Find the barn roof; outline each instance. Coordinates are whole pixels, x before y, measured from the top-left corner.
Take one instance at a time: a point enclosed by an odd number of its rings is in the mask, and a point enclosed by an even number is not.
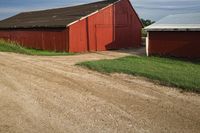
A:
[[[105,1],[100,1],[92,3],[81,5],[69,7],[53,9],[39,11],[25,12],[21,13],[7,19],[0,21],[0,27],[1,29],[16,28],[55,28],[55,27],[59,28],[63,28],[72,23],[82,18],[109,5],[118,1],[119,0],[103,0]]]
[[[200,13],[192,13],[188,14],[184,14],[170,15],[151,25],[145,28],[148,31],[200,31]]]

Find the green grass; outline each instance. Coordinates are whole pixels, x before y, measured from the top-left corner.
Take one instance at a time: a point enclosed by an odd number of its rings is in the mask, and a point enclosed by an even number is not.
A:
[[[94,70],[105,73],[124,73],[133,75],[146,77],[153,80],[154,81],[159,81],[160,84],[169,86],[173,86],[181,88],[187,91],[200,92],[200,62],[195,62],[183,61],[174,59],[155,57],[140,57],[128,56],[130,57],[125,57],[117,59],[111,60],[90,61],[77,64],[88,68]]]
[[[0,40],[0,52],[11,52],[23,54],[30,55],[46,56],[60,56],[73,55],[73,53],[61,52],[53,52],[41,50],[31,49],[20,46],[18,43],[5,41],[4,40]]]

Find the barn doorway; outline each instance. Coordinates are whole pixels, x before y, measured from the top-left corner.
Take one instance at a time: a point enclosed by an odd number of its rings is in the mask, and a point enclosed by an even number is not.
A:
[[[98,51],[102,51],[107,50],[112,48],[113,40],[113,29],[112,25],[96,25],[96,50]]]

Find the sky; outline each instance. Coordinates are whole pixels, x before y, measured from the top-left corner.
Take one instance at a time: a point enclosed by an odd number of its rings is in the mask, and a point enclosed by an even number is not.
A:
[[[168,15],[186,13],[200,12],[200,0],[131,0],[133,6],[141,18],[148,19],[150,19],[156,21]],[[63,7],[75,5],[92,2],[97,1],[95,0],[0,0],[0,20],[7,18],[20,12],[30,11],[35,10],[46,9],[59,7]]]

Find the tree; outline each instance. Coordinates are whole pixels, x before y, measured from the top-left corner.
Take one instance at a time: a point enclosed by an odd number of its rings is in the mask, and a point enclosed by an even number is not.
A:
[[[148,19],[146,21],[145,19],[141,19],[142,23],[143,23],[144,27],[148,26],[154,23],[156,22]]]

